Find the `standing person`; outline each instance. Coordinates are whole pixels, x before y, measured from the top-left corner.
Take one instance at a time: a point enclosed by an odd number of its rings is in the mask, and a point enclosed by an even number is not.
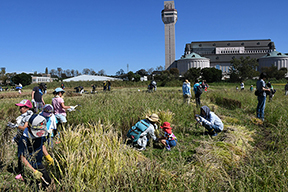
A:
[[[21,115],[16,118],[16,124],[14,124],[10,122],[6,125],[9,127],[13,128],[17,128],[17,133],[15,137],[14,136],[13,141],[17,143],[18,144],[21,137],[22,137],[24,130],[28,127],[28,123],[29,119],[33,114],[33,113],[30,109],[33,107],[31,102],[29,100],[25,99],[20,102],[21,103],[17,103],[14,105],[19,106],[19,110],[21,114]]]
[[[53,139],[55,135],[57,132],[57,123],[58,123],[57,119],[53,113],[54,113],[54,109],[52,105],[50,104],[46,104],[43,109],[43,111],[39,114],[42,116],[46,119],[47,125],[46,123],[47,131],[49,134],[47,138],[48,142],[48,145],[50,145],[52,149],[53,147]],[[56,141],[57,144],[60,141]]]
[[[169,122],[164,122],[162,126],[159,127],[162,128],[164,132],[164,136],[160,137],[159,140],[166,148],[169,151],[171,151],[171,147],[177,146],[176,145],[177,139],[175,135],[173,134],[172,129]]]
[[[250,86],[250,91],[253,92],[253,85]]]
[[[182,87],[183,95],[183,102],[188,104],[190,103],[191,93],[191,88],[190,83],[187,78],[183,83]]]
[[[107,87],[107,84],[105,80],[103,83],[103,91],[106,91]]]
[[[29,125],[27,129],[27,135],[23,135],[19,141],[18,150],[18,157],[21,162],[21,167],[20,171],[23,177],[25,180],[27,171],[24,171],[24,168],[27,168],[27,170],[31,170],[36,181],[38,187],[38,183],[42,183],[42,187],[45,189],[50,185],[51,179],[42,162],[43,154],[47,153],[46,148],[43,147],[43,143],[45,140],[45,138],[48,134],[46,128],[46,121],[44,117],[40,115],[35,114],[30,117],[29,121]],[[52,166],[53,160],[49,154],[47,155],[50,157],[51,164]]]
[[[61,84],[61,88],[64,89],[65,89],[65,86],[63,82]]]
[[[45,104],[44,100],[43,99],[43,95],[45,92],[46,88],[46,84],[44,83],[40,83],[39,86],[34,87],[32,91],[32,100],[31,100],[33,104],[34,108],[34,112],[37,113],[39,112],[37,111],[42,111],[43,107]]]
[[[200,107],[201,104],[200,97],[202,93],[202,89],[200,85],[198,80],[196,78],[193,88],[193,90],[195,94],[196,106]]]
[[[111,89],[111,83],[109,79],[107,84],[108,86],[108,91],[112,90]]]
[[[285,94],[287,97],[288,93],[288,81],[287,84],[285,86]]]
[[[266,98],[266,91],[269,92],[270,92],[270,89],[264,88],[266,87],[265,80],[267,76],[265,72],[264,74],[263,71],[260,75],[259,79],[256,84],[256,88],[259,93],[257,97],[258,98],[257,111],[256,109],[257,116],[260,120],[264,121],[264,114]]]
[[[95,84],[93,84],[91,85],[92,89],[91,93],[95,93],[96,88]]]
[[[200,115],[195,114],[196,121],[201,125],[205,127],[208,131],[208,134],[212,136],[217,136],[219,132],[223,131],[224,126],[221,120],[215,113],[210,111],[209,107],[205,106],[202,106],[200,110]]]
[[[245,90],[244,89],[244,84],[245,83],[241,82],[240,87],[241,87],[241,91]]]
[[[151,114],[153,115],[148,115],[147,114],[146,119],[141,120],[134,125],[128,132],[127,137],[131,139],[132,139],[133,144],[134,146],[137,145],[140,147],[139,150],[145,150],[147,145],[148,137],[151,137],[153,140],[158,141],[158,140],[154,133],[155,131],[158,127],[156,123],[159,122],[159,118],[157,114]]]
[[[55,115],[59,123],[63,126],[63,124],[67,122],[66,115],[67,117],[66,110],[70,108],[73,109],[76,107],[74,106],[65,106],[64,103],[64,99],[62,97],[65,92],[62,88],[58,87],[60,88],[56,88],[53,93],[55,96],[52,100],[52,105],[54,109]]]

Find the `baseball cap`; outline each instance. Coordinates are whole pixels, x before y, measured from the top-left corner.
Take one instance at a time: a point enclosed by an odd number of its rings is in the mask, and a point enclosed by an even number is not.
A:
[[[46,126],[47,123],[45,118],[42,116],[38,114],[35,114],[31,116],[28,122],[28,123],[30,130],[30,131],[34,137],[38,138],[47,136],[48,134]]]
[[[31,100],[26,99],[22,100],[20,103],[14,104],[17,106],[25,106],[29,108],[33,108],[32,103],[29,101]]]

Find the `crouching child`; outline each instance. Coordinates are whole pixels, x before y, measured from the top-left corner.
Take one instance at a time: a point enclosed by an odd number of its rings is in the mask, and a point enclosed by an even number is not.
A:
[[[162,128],[164,132],[164,136],[160,137],[159,140],[166,148],[169,152],[170,151],[172,147],[176,146],[177,142],[177,140],[176,136],[172,133],[172,129],[169,122],[164,122],[162,126],[159,127]]]
[[[51,179],[48,174],[43,164],[42,163],[43,153],[47,153],[46,149],[42,147],[44,142],[45,142],[45,138],[48,134],[46,126],[46,120],[42,115],[33,114],[29,120],[29,124],[22,137],[20,138],[18,146],[18,157],[21,161],[22,164],[21,169],[21,173],[25,181],[27,174],[31,173],[35,179],[37,184],[37,188],[40,183],[42,184],[42,188],[46,188],[51,184]]]
[[[209,107],[205,106],[202,106],[200,110],[200,115],[195,114],[195,118],[198,123],[203,126],[208,130],[208,134],[212,136],[217,136],[219,132],[220,132],[223,130],[224,126],[221,120],[215,113],[210,111]]]
[[[145,150],[147,145],[148,139],[151,138],[155,141],[159,141],[158,140],[154,133],[156,128],[158,128],[156,123],[159,122],[159,118],[157,114],[153,114],[149,116],[146,116],[146,119],[141,120],[134,125],[128,132],[127,137],[131,139],[132,141],[133,146],[138,147],[140,151]]]

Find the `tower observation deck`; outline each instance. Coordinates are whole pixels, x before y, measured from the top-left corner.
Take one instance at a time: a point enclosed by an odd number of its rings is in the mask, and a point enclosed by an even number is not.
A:
[[[177,21],[177,10],[176,10],[174,5],[174,1],[164,1],[164,8],[161,13],[162,13],[162,20],[164,24],[165,28],[165,69],[166,69],[174,62],[175,58],[175,24]]]

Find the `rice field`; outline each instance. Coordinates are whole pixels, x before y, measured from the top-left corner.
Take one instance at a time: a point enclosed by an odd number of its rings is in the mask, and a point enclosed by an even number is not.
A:
[[[80,105],[75,112],[68,113],[68,123],[61,133],[60,144],[55,145],[54,149],[48,148],[49,152],[55,161],[55,166],[49,166],[43,158],[43,161],[50,175],[54,182],[48,191],[287,191],[287,149],[288,145],[287,130],[287,98],[282,90],[282,85],[274,85],[279,90],[271,102],[266,103],[264,125],[255,118],[255,112],[258,98],[248,90],[236,92],[234,87],[224,85],[220,86],[210,85],[208,92],[201,95],[202,105],[206,105],[222,119],[224,124],[224,131],[212,138],[205,133],[205,129],[195,124],[194,114],[199,112],[193,99],[190,105],[183,104],[181,87],[159,88],[155,93],[147,93],[145,88],[139,87],[114,89],[110,92],[103,92],[99,89],[97,94],[89,94],[78,95],[70,93],[73,89],[68,89],[64,99],[66,105]],[[25,98],[30,99],[29,90],[24,90],[24,94],[20,97],[15,93],[1,99],[0,106],[0,169],[0,191],[31,191],[31,187],[23,182],[15,179],[17,163],[17,146],[10,142],[17,131],[5,126],[8,121],[13,121],[19,114],[18,108],[14,104]],[[159,113],[161,122],[169,121],[178,140],[177,146],[170,151],[166,151],[160,144],[151,142],[145,151],[140,152],[125,143],[127,133],[131,126],[151,112]],[[45,103],[51,103],[52,95],[52,88],[44,97]],[[162,130],[157,130],[155,134],[160,134]],[[224,98],[226,102],[219,102]]]

